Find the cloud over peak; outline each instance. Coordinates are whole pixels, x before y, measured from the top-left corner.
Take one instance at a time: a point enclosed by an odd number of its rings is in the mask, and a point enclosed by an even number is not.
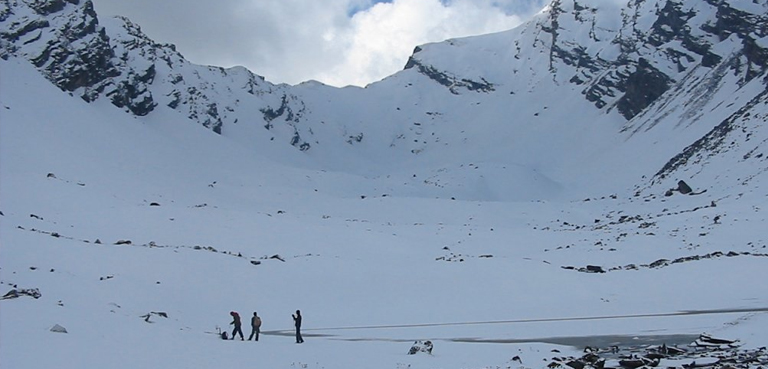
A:
[[[180,0],[92,0],[100,16],[124,15],[140,25],[149,36],[160,42],[173,43],[192,62],[226,67],[242,65],[274,82],[294,84],[313,79],[335,86],[362,85],[381,79],[402,69],[415,45],[458,37],[495,32],[513,28],[544,5],[545,0],[328,0],[320,2],[313,0],[220,0],[216,2]]]

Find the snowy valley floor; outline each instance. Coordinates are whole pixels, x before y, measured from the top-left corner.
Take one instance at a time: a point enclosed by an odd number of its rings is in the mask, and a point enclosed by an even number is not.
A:
[[[415,196],[383,196],[397,191],[402,181],[286,167],[252,157],[250,152],[204,130],[160,119],[144,121],[114,115],[107,102],[85,103],[35,79],[29,69],[2,60],[0,151],[0,295],[12,290],[37,289],[41,295],[0,300],[0,368],[199,368],[252,366],[266,368],[543,368],[551,365],[555,356],[581,356],[586,346],[665,344],[686,347],[703,333],[740,342],[745,351],[768,345],[768,250],[764,232],[767,195],[754,188],[731,193],[712,191],[697,196],[635,197],[630,192],[578,200],[498,202]],[[265,322],[260,342],[221,341],[217,329],[230,330],[228,312],[238,310],[245,321],[256,310]],[[291,314],[298,308],[303,312],[305,344],[293,344]],[[433,354],[406,355],[414,340],[432,340]],[[50,332],[56,324],[68,333]]]

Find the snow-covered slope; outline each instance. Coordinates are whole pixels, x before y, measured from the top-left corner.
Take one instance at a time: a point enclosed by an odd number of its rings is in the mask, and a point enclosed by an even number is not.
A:
[[[536,368],[564,366],[587,346],[620,346],[622,355],[645,343],[680,345],[689,354],[661,359],[665,368],[715,362],[722,356],[767,345],[768,305],[766,219],[766,56],[765,4],[748,1],[630,1],[627,6],[610,1],[557,1],[522,27],[503,33],[420,46],[403,71],[364,88],[335,89],[312,81],[296,86],[274,85],[239,67],[227,70],[190,64],[169,45],[157,45],[126,19],[98,20],[89,2],[5,0],[0,3],[0,253],[0,293],[37,289],[40,298],[25,295],[0,301],[0,368],[22,368],[107,366],[116,368],[257,365],[273,368]],[[246,323],[255,310],[265,323],[261,342],[223,342],[213,332],[228,327],[230,310],[238,310]],[[703,332],[741,341],[741,349],[694,349],[686,346]],[[291,312],[303,310],[306,344],[293,345]],[[749,352],[737,366],[756,368],[768,360],[765,350]],[[433,340],[433,355],[406,355],[415,339]],[[691,196],[675,191],[681,179],[694,188]],[[49,331],[56,323],[68,329],[67,335]],[[614,356],[604,366],[619,366]]]

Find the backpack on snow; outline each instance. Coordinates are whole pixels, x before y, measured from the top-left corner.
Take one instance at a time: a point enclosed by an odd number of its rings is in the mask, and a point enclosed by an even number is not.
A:
[[[220,335],[221,339],[226,340],[228,340],[228,333],[226,331],[222,331]]]

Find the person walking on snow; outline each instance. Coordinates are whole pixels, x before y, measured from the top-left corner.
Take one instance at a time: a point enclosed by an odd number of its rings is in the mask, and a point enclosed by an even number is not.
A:
[[[251,324],[252,330],[248,340],[250,341],[255,335],[255,341],[258,341],[259,339],[260,328],[262,323],[260,317],[258,317],[257,312],[254,312],[251,320]]]
[[[233,318],[233,320],[230,324],[230,325],[234,325],[234,328],[232,334],[231,340],[234,340],[237,333],[239,333],[241,340],[244,340],[244,336],[241,327],[241,322],[240,317],[238,313],[234,311],[231,311],[230,314]]]
[[[302,317],[300,313],[300,310],[296,310],[296,314],[292,316],[295,324],[296,332],[296,343],[303,343],[304,341],[302,337],[300,332],[302,321]]]

